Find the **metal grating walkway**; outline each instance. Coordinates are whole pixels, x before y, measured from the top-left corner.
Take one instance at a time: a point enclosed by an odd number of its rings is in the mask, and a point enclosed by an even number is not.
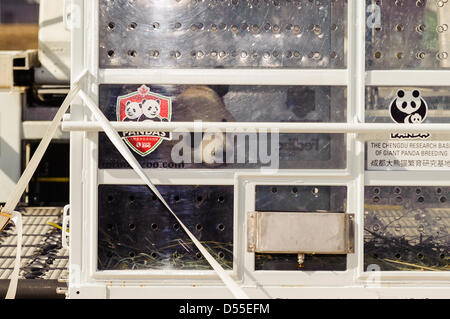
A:
[[[60,207],[39,207],[37,208],[24,208],[20,210],[23,216],[23,226],[24,234],[23,238],[22,257],[21,274],[20,279],[38,279],[55,280],[66,276],[68,263],[68,251],[62,249],[61,242],[61,231],[47,223],[50,222],[61,225],[62,221],[62,213],[63,209]],[[9,279],[13,270],[16,251],[17,238],[13,224],[9,224],[0,235],[0,279]]]

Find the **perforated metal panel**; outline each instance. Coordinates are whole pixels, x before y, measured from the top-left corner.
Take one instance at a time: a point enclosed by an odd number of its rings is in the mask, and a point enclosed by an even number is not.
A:
[[[450,187],[397,187],[387,186],[377,187],[365,187],[364,250],[364,261],[365,269],[374,270],[376,264],[381,270],[440,271],[450,270],[449,250],[450,246],[450,205],[448,199],[450,199]]]
[[[347,23],[347,0],[322,0],[318,1],[290,0],[155,0],[142,1],[121,0],[100,0],[99,24],[100,46],[100,68],[235,68],[239,67],[266,68],[344,68],[346,64],[346,51],[345,47]]]
[[[340,212],[344,213],[346,209],[346,187],[333,186],[264,186],[256,186],[255,201],[255,210],[265,212],[316,212],[319,214],[322,212]],[[347,255],[307,255],[303,264],[299,267],[297,255],[281,254],[255,254],[255,270],[306,270],[323,271],[328,270],[341,271],[346,270]]]
[[[366,66],[368,70],[387,69],[441,69],[450,67],[450,5],[447,1],[431,0],[398,0],[394,1],[378,0],[366,0],[367,7],[366,48]]]
[[[99,185],[98,270],[140,269],[210,269],[210,266],[174,218],[152,192],[145,186],[109,185]],[[167,202],[183,222],[187,226],[224,268],[231,269],[233,260],[233,186],[171,186],[156,186]]]

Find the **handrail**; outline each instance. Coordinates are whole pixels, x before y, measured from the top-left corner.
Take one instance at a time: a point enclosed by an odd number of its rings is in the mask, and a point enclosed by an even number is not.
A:
[[[408,124],[382,123],[294,123],[244,122],[139,122],[111,122],[112,127],[117,131],[122,132],[145,131],[178,132],[198,132],[202,131],[213,132],[248,133],[252,131],[259,132],[263,130],[274,133],[275,130],[278,133],[353,133],[357,134],[374,133],[446,133],[450,134],[450,124],[433,124],[423,123],[418,125]],[[62,131],[79,131],[98,132],[102,131],[101,125],[95,121],[86,122],[78,121],[64,121],[62,124]]]

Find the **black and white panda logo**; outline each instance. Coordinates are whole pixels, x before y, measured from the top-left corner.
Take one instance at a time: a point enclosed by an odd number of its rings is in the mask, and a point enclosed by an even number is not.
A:
[[[425,100],[421,96],[419,90],[408,91],[402,90],[397,91],[397,97],[391,102],[390,109],[390,114],[392,119],[396,122],[402,124],[407,123],[414,124],[418,124],[423,122],[426,118],[428,110],[428,106]]]

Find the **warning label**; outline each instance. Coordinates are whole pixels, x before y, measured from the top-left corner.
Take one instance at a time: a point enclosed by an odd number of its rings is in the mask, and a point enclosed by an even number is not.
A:
[[[367,144],[367,169],[371,170],[450,170],[450,142],[446,141],[374,141]]]

